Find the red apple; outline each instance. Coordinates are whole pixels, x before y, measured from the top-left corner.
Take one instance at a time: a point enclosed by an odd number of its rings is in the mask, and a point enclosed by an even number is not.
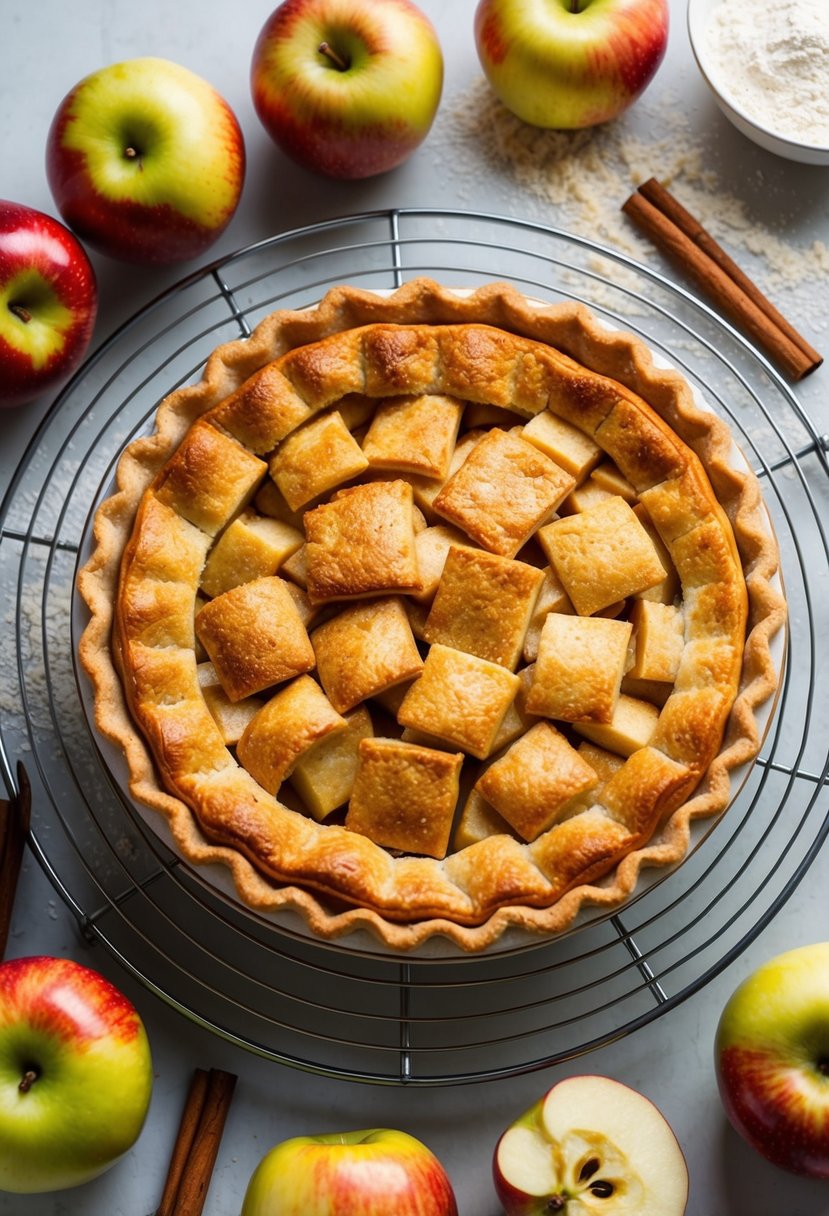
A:
[[[81,244],[59,221],[37,210],[13,202],[0,200],[0,406],[13,406],[29,402],[67,377],[82,360],[91,339],[97,310],[97,290],[94,271]]]
[[[152,1062],[144,1025],[131,1002],[102,975],[71,960],[38,956],[11,960],[0,965],[0,1190],[22,1193],[51,1191],[79,1185],[104,1171],[133,1145],[144,1123],[152,1088]]]
[[[557,1212],[566,1216],[571,1211],[590,1216],[683,1216],[688,1196],[688,1175],[683,1153],[663,1116],[647,1098],[624,1085],[604,1076],[575,1076],[557,1083],[503,1134],[496,1145],[493,1161],[494,1186],[508,1216],[545,1216]]]
[[[451,1184],[440,1162],[422,1142],[403,1132],[384,1129],[292,1138],[276,1146],[262,1160],[250,1179],[240,1216],[457,1216],[457,1207]]]
[[[129,262],[164,264],[197,257],[219,237],[236,210],[244,181],[245,153],[242,133],[231,107],[209,83],[185,68],[162,58],[144,57],[110,65],[82,79],[60,103],[48,134],[46,156],[48,182],[62,217],[83,240],[107,255]]]
[[[267,131],[283,151],[306,168],[339,179],[363,178],[389,170],[403,162],[426,137],[438,107],[443,81],[443,57],[437,37],[429,19],[409,0],[286,0],[270,16],[256,41],[251,68],[251,89],[255,109]]]
[[[491,86],[504,105],[524,121],[540,127],[566,129],[588,127],[616,117],[639,96],[652,79],[663,58],[667,46],[669,15],[668,0],[480,0],[475,14],[474,31],[479,59]]]
[[[829,941],[793,949],[765,962],[736,989],[724,1008],[716,1031],[715,1060],[718,1086],[728,1118],[741,1136],[766,1159],[789,1171],[829,1180]]]

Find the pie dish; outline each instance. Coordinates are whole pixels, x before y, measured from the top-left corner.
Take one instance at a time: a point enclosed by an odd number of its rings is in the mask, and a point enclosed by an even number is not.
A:
[[[96,512],[93,553],[78,576],[90,615],[79,652],[94,685],[96,726],[125,752],[133,797],[165,815],[178,848],[190,862],[224,862],[243,901],[259,909],[294,909],[324,939],[366,927],[390,947],[407,950],[441,934],[468,951],[483,950],[511,927],[549,936],[571,927],[582,908],[616,908],[634,892],[643,867],[675,865],[687,854],[692,821],[724,811],[733,771],[756,755],[762,734],[757,711],[773,696],[778,676],[769,643],[786,620],[775,544],[756,479],[735,451],[730,433],[675,370],[661,367],[640,340],[605,328],[581,304],[543,305],[498,282],[464,293],[421,278],[387,295],[342,286],[311,309],[273,313],[246,339],[217,348],[198,381],[162,401],[153,434],[130,443],[119,461],[116,490]]]

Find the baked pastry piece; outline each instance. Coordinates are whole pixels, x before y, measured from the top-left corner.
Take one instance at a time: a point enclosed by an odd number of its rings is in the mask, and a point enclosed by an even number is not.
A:
[[[726,808],[731,770],[755,755],[761,738],[755,712],[777,685],[769,641],[785,620],[774,544],[754,476],[733,451],[730,434],[674,370],[657,367],[640,341],[603,328],[581,305],[538,305],[501,283],[464,294],[419,279],[388,296],[342,287],[312,309],[274,314],[250,338],[216,350],[198,384],[176,391],[160,406],[155,433],[130,445],[120,460],[117,492],[98,510],[95,551],[78,581],[90,613],[80,655],[95,684],[97,725],[127,752],[133,795],[164,814],[185,857],[228,864],[242,899],[261,909],[297,908],[315,933],[332,938],[362,925],[402,950],[442,933],[466,950],[482,949],[511,926],[549,935],[571,925],[582,908],[617,906],[634,891],[640,867],[678,863],[687,851],[691,820]]]

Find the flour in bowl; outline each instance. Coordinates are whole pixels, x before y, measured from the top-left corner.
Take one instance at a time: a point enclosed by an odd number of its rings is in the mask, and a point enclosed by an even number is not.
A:
[[[710,73],[730,101],[749,118],[785,138],[816,146],[829,146],[829,0],[754,0],[746,4],[726,2],[714,8],[706,32]]]

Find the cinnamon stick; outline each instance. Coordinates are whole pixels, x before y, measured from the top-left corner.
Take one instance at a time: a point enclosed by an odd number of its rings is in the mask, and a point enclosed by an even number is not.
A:
[[[26,771],[21,762],[17,764],[18,792],[9,800],[0,800],[0,961],[4,956],[8,940],[15,896],[29,828],[31,811],[31,788]]]
[[[707,232],[655,179],[650,179],[625,202],[622,209],[658,247],[676,262],[713,301],[763,349],[790,379],[799,380],[817,368],[823,357],[808,344],[763,295],[752,281],[736,265]]]
[[[235,1075],[221,1070],[196,1069],[192,1077],[171,1156],[161,1200],[155,1216],[201,1216],[237,1079]]]

